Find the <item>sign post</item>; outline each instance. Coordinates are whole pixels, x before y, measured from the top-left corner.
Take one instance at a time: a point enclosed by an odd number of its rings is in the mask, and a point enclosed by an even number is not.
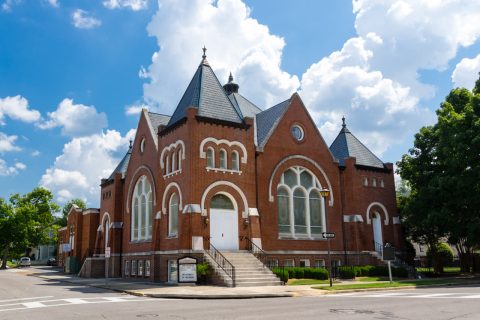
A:
[[[322,235],[322,237],[328,241],[328,255],[329,273],[329,279],[330,287],[332,287],[332,267],[330,249],[330,239],[335,238],[335,233],[331,232],[323,232]]]
[[[395,248],[393,247],[388,243],[384,246],[383,251],[383,260],[386,260],[387,262],[389,274],[389,279],[391,284],[393,281],[392,276],[391,265],[391,261],[394,260],[395,260]]]

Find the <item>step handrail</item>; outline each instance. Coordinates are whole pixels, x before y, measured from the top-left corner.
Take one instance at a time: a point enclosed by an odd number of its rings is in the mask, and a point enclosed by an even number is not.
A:
[[[209,243],[209,249],[205,250],[205,251],[222,270],[231,278],[232,282],[232,286],[235,287],[236,283],[235,282],[235,268],[232,263],[221,254],[216,247]]]
[[[272,269],[273,266],[271,267],[268,262],[268,254],[251,240],[250,238],[246,237],[243,238],[247,241],[248,246],[248,250],[259,260],[262,262],[263,266]]]

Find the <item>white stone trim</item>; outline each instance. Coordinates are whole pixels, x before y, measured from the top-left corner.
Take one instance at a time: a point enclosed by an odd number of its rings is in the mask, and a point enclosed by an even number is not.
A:
[[[183,209],[182,213],[201,213],[201,208],[200,204],[186,204]]]
[[[145,118],[146,121],[149,128],[151,134],[153,142],[154,140],[155,150],[158,151],[158,138],[155,132],[156,132],[152,125],[148,116],[148,111],[146,108],[142,108],[142,114]]]
[[[330,181],[327,176],[325,172],[321,166],[318,163],[311,159],[302,155],[292,155],[283,159],[276,165],[274,170],[270,178],[269,183],[269,202],[274,202],[274,197],[272,193],[272,187],[273,179],[277,172],[280,166],[284,164],[287,161],[293,159],[300,159],[305,160],[309,162],[315,166],[321,173],[327,184],[330,191],[330,198],[329,203],[328,201],[330,207],[333,207],[334,202],[333,193],[332,187]],[[301,165],[295,164],[299,167]]]
[[[382,204],[378,202],[371,202],[366,211],[366,214],[367,224],[371,224],[371,220],[369,215],[370,211],[370,210],[374,205],[378,205],[384,212],[385,217],[384,221],[384,225],[388,225],[389,223],[389,215],[387,210],[385,206]]]
[[[205,143],[212,142],[218,145],[223,143],[226,144],[230,147],[233,146],[237,146],[241,149],[243,154],[240,159],[243,164],[247,164],[247,151],[245,147],[241,142],[237,141],[230,141],[225,139],[221,139],[219,140],[215,138],[211,137],[207,137],[201,142],[200,147],[200,158],[204,159],[206,158],[206,154],[204,150]]]
[[[213,167],[209,167],[207,166],[206,168],[207,172],[211,171],[225,173],[235,174],[234,173],[241,175],[243,171],[230,169],[225,169]]]
[[[259,216],[259,213],[257,208],[249,208],[249,216]]]
[[[156,205],[156,186],[153,173],[152,172],[149,167],[148,167],[144,165],[139,166],[132,175],[132,177],[135,177],[138,172],[142,169],[146,169],[146,170],[150,176],[150,181],[152,184],[153,205],[152,207]],[[130,213],[131,193],[131,191],[133,179],[129,185],[126,202],[126,213]],[[134,188],[138,179],[133,184]]]
[[[167,214],[166,205],[165,207],[166,195],[167,195],[170,188],[175,187],[177,188],[179,195],[179,210],[183,207],[182,204],[182,194],[180,186],[175,182],[171,182],[171,183],[167,185],[163,194],[162,201],[162,210],[163,214]]]
[[[209,191],[213,189],[213,188],[217,186],[224,185],[228,186],[232,188],[236,191],[238,192],[242,199],[245,211],[242,211],[242,218],[248,218],[248,213],[246,212],[248,209],[248,203],[245,195],[241,189],[238,186],[231,182],[227,181],[216,181],[208,186],[205,190],[202,196],[201,201],[201,208],[202,216],[206,216],[208,214],[207,213],[205,209],[205,199]]]
[[[185,145],[183,141],[184,140],[177,140],[177,141],[163,148],[160,158],[160,165],[161,169],[164,169],[165,168],[164,159],[165,152],[169,151],[176,148],[179,144],[180,145],[183,147],[180,149],[182,153],[182,160],[185,160]]]
[[[363,218],[361,214],[355,214],[351,215],[344,215],[343,218],[343,222],[347,222],[345,223],[352,222],[364,222]]]

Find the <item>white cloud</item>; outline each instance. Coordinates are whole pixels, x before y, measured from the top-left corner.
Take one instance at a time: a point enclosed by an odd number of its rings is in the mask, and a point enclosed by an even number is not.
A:
[[[54,7],[59,7],[59,3],[58,0],[47,0],[50,5]]]
[[[125,109],[125,114],[130,116],[131,115],[135,116],[139,114],[142,110],[143,109],[149,109],[147,105],[145,104],[141,104],[137,105],[135,104],[133,105],[127,106]]]
[[[148,5],[148,0],[105,0],[107,1],[103,1],[103,4],[106,8],[111,9],[115,9],[126,8],[135,11],[146,9]]]
[[[81,9],[76,9],[72,14],[72,21],[73,25],[77,28],[86,29],[92,29],[100,26],[101,25],[101,21],[89,15],[90,14],[86,11]]]
[[[74,104],[73,99],[64,99],[58,106],[56,111],[47,113],[49,119],[38,125],[41,129],[48,129],[61,126],[63,135],[75,137],[89,135],[95,133],[100,133],[102,129],[107,126],[107,118],[104,112],[98,113],[95,107],[81,104]]]
[[[19,170],[25,170],[27,166],[22,163],[18,162],[13,166],[8,166],[6,162],[2,159],[0,157],[0,176],[13,176],[18,174],[19,172]]]
[[[249,8],[239,0],[220,0],[215,2],[208,0],[159,0],[158,4],[159,8],[147,28],[150,35],[156,37],[159,49],[152,57],[152,64],[145,70],[140,70],[140,76],[149,78],[149,82],[144,85],[144,98],[152,107],[161,106],[160,112],[168,114],[172,113],[200,62],[202,53],[201,48],[205,45],[208,49],[207,56],[221,83],[226,83],[230,70],[241,87],[239,91],[261,107],[271,106],[290,96],[300,85],[298,78],[281,70],[281,57],[285,43],[283,39],[270,33],[268,27],[251,18]]]
[[[21,3],[22,0],[4,0],[0,6],[1,11],[8,12],[10,12],[13,6],[18,4]]]
[[[18,151],[22,149],[16,146],[15,145],[15,141],[19,138],[15,135],[9,136],[1,132],[0,133],[0,153],[10,152],[14,151]]]
[[[123,138],[120,133],[114,130],[108,130],[106,133],[74,138],[64,146],[62,154],[56,158],[54,164],[46,170],[41,179],[40,185],[44,186],[53,191],[57,201],[64,203],[72,198],[80,198],[87,199],[89,205],[98,206],[100,197],[100,189],[99,185],[102,178],[108,178],[111,173],[121,159],[128,148],[129,140],[134,137],[135,131],[131,129]]]
[[[29,108],[28,100],[23,97],[19,95],[14,96],[8,96],[4,98],[0,98],[0,125],[5,125],[4,119],[6,115],[12,119],[21,121],[26,122],[35,122],[40,120],[41,116],[40,112],[36,110]]]
[[[470,59],[471,58],[464,58],[456,65],[455,69],[452,74],[452,81],[455,87],[464,87],[470,90],[475,86],[475,82],[479,79],[480,65],[480,54],[475,57]]]
[[[35,150],[31,152],[31,156],[35,157],[40,156],[41,152],[37,150]]]
[[[401,140],[402,136],[408,133],[412,126],[418,126],[421,112],[418,106],[418,97],[411,94],[410,89],[391,79],[385,78],[382,72],[370,69],[370,60],[374,53],[367,48],[370,42],[379,43],[382,41],[375,34],[369,34],[366,39],[360,37],[349,39],[340,51],[335,52],[312,65],[302,76],[302,89],[300,93],[327,141],[331,142],[338,133],[343,115],[347,117],[347,123],[353,124],[355,134],[378,155],[384,153],[393,141]]]

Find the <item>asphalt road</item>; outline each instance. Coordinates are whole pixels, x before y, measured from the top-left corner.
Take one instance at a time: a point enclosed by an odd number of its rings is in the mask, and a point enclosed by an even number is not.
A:
[[[210,320],[221,319],[287,319],[291,320],[302,319],[403,319],[421,320],[440,319],[444,320],[459,319],[480,319],[480,286],[470,286],[370,292],[327,295],[315,297],[258,299],[226,300],[179,300],[136,297],[106,290],[48,280],[28,275],[30,270],[0,270],[0,320],[37,319],[113,319],[206,319]]]

